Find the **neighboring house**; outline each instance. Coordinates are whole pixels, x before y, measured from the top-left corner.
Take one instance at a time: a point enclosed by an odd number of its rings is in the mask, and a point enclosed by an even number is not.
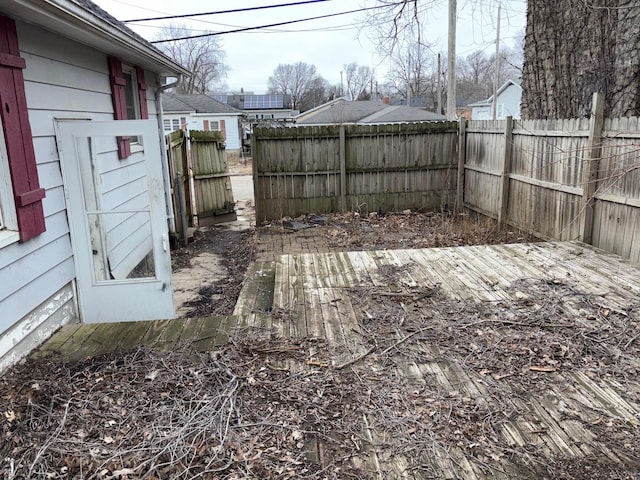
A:
[[[338,98],[300,114],[295,119],[296,125],[356,124],[393,123],[436,121],[446,121],[445,116],[419,108],[404,106],[393,106],[383,101],[376,100],[364,101],[349,101],[343,98]]]
[[[293,118],[301,112],[297,110],[292,109],[291,96],[282,94],[255,94],[242,92],[238,94],[226,95],[212,95],[216,100],[239,110],[243,111],[246,116],[247,121],[251,123],[260,123],[264,121],[270,122],[274,121],[287,122],[293,121]]]
[[[3,0],[0,4],[0,205],[0,371],[22,357],[65,323],[82,322],[173,318],[170,260],[168,250],[167,180],[164,170],[157,100],[167,77],[175,77],[188,72],[88,0]]]
[[[241,143],[241,135],[240,123],[243,115],[242,111],[217,101],[211,97],[203,94],[164,94],[162,98],[163,116],[163,126],[165,133],[180,129],[214,131],[220,131],[224,135],[227,152],[237,153],[240,149]]]
[[[502,120],[510,116],[516,119],[520,119],[520,105],[522,90],[519,80],[509,79],[497,90],[496,117],[497,120]],[[471,112],[471,119],[476,120],[489,120],[493,119],[492,115],[493,95],[488,99],[470,104]]]

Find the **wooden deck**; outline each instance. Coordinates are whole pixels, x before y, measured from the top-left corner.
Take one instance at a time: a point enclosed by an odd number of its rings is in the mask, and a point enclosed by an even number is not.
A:
[[[501,372],[498,367],[476,368],[444,354],[440,339],[425,342],[424,335],[413,349],[407,348],[394,369],[378,364],[371,344],[390,332],[399,345],[415,334],[392,326],[413,315],[434,315],[438,302],[421,311],[420,300],[437,291],[448,301],[443,306],[451,310],[450,322],[457,323],[456,314],[470,314],[469,305],[482,309],[492,325],[517,309],[517,318],[527,318],[548,308],[557,322],[593,322],[593,331],[610,328],[597,323],[614,312],[637,326],[640,303],[640,266],[579,243],[561,242],[405,250],[284,255],[273,265],[266,264],[256,267],[233,313],[243,315],[264,311],[264,292],[274,285],[272,311],[281,314],[270,316],[268,326],[285,336],[298,337],[315,336],[327,338],[334,347],[333,367],[365,359],[364,372],[378,371],[397,376],[399,384],[419,390],[445,392],[511,411],[512,418],[502,420],[495,426],[496,442],[514,449],[484,460],[486,464],[470,461],[468,445],[442,444],[421,456],[383,453],[383,448],[397,453],[408,446],[395,445],[381,419],[364,417],[362,427],[373,447],[359,461],[371,472],[371,478],[445,478],[449,479],[530,478],[531,470],[524,474],[520,467],[564,461],[637,464],[640,454],[640,382],[634,372],[640,371],[640,357],[632,358],[628,377],[602,374],[585,365],[570,365],[533,355],[523,370]],[[603,422],[615,429],[632,429],[635,442],[622,447],[611,444],[594,427]],[[563,305],[544,298],[550,291],[536,291],[536,285],[564,288],[558,295]],[[499,340],[503,330],[478,330],[478,335],[494,334]],[[628,335],[621,344],[629,346],[638,339]],[[512,348],[528,349],[527,343],[514,341]],[[384,308],[385,300],[395,300],[395,309]],[[529,457],[517,458],[522,449],[532,452]],[[592,478],[605,478],[605,474],[594,471]],[[540,478],[550,478],[536,467]],[[418,328],[429,330],[429,322]]]
[[[141,345],[165,349],[187,344],[203,351],[224,344],[237,329],[259,325],[291,338],[324,337],[332,347],[328,368],[352,368],[357,374],[376,378],[381,390],[392,377],[404,402],[411,401],[412,423],[423,436],[415,439],[413,448],[399,440],[409,434],[385,423],[384,412],[373,409],[363,417],[359,439],[364,446],[353,462],[378,479],[450,479],[529,478],[533,470],[539,478],[555,478],[545,474],[545,466],[560,462],[590,463],[595,478],[605,478],[594,465],[640,465],[640,355],[629,359],[628,350],[637,348],[640,307],[640,266],[582,244],[562,242],[408,250],[282,255],[277,262],[256,263],[250,269],[233,317],[66,327],[46,343],[41,352],[58,351],[71,359]],[[543,335],[555,335],[555,326],[566,333],[568,325],[575,325],[576,336],[588,336],[595,350],[615,338],[611,351],[612,359],[624,358],[624,364],[617,369],[593,360],[595,352],[575,351],[558,336],[557,341],[538,345]],[[455,420],[455,414],[473,410],[481,417]],[[479,444],[492,453],[485,457],[474,452]],[[507,328],[522,326],[515,337]],[[478,425],[479,431],[468,432],[471,425]],[[323,451],[320,439],[315,450]],[[493,449],[486,442],[501,446]],[[446,440],[459,437],[458,443]]]

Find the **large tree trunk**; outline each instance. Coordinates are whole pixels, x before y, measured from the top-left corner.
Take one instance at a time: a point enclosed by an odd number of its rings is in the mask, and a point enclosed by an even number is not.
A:
[[[605,116],[612,117],[640,115],[640,0],[595,0],[587,2],[583,0],[530,0],[528,4],[526,37],[522,87],[523,91],[521,109],[523,118],[573,118],[590,116],[592,94],[597,90],[605,95]]]

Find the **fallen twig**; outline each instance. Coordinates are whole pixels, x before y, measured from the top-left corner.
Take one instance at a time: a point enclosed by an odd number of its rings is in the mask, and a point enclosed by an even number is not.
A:
[[[382,355],[384,355],[398,346],[402,344],[414,336],[427,330],[433,327],[429,327],[427,328],[423,328],[412,333],[406,336],[381,352]]]
[[[335,367],[336,370],[340,370],[355,364],[356,363],[362,360],[372,353],[376,350],[377,346],[373,346],[366,352],[358,357],[355,358],[343,364],[339,365]]]

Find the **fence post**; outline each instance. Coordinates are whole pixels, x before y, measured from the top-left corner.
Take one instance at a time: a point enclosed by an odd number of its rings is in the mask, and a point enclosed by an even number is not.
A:
[[[254,209],[256,220],[256,227],[263,221],[261,192],[259,187],[258,178],[258,172],[259,152],[257,151],[256,144],[257,144],[255,135],[258,128],[255,124],[252,125],[251,140],[252,176],[253,176],[254,204]]]
[[[464,205],[464,186],[466,155],[466,120],[464,117],[460,117],[459,121],[458,136],[458,158],[457,179],[456,202],[456,211],[461,211]]]
[[[504,149],[503,162],[501,176],[501,184],[500,201],[498,213],[498,224],[502,225],[507,215],[509,199],[509,186],[513,145],[513,117],[509,115],[506,119],[504,141]]]
[[[347,212],[346,201],[346,144],[345,146],[346,140],[345,129],[344,125],[340,125],[339,132],[339,150],[340,172],[340,208],[342,212]]]
[[[589,134],[586,151],[583,161],[583,189],[581,205],[580,240],[585,243],[591,244],[592,240],[595,198],[594,197],[597,190],[599,162],[600,162],[603,124],[604,97],[602,93],[596,92],[593,95]]]
[[[177,191],[179,210],[179,214],[181,223],[182,235],[182,239],[183,246],[188,247],[188,233],[187,231],[188,227],[187,218],[185,210],[185,200],[183,180],[182,174],[179,170],[176,175]]]

